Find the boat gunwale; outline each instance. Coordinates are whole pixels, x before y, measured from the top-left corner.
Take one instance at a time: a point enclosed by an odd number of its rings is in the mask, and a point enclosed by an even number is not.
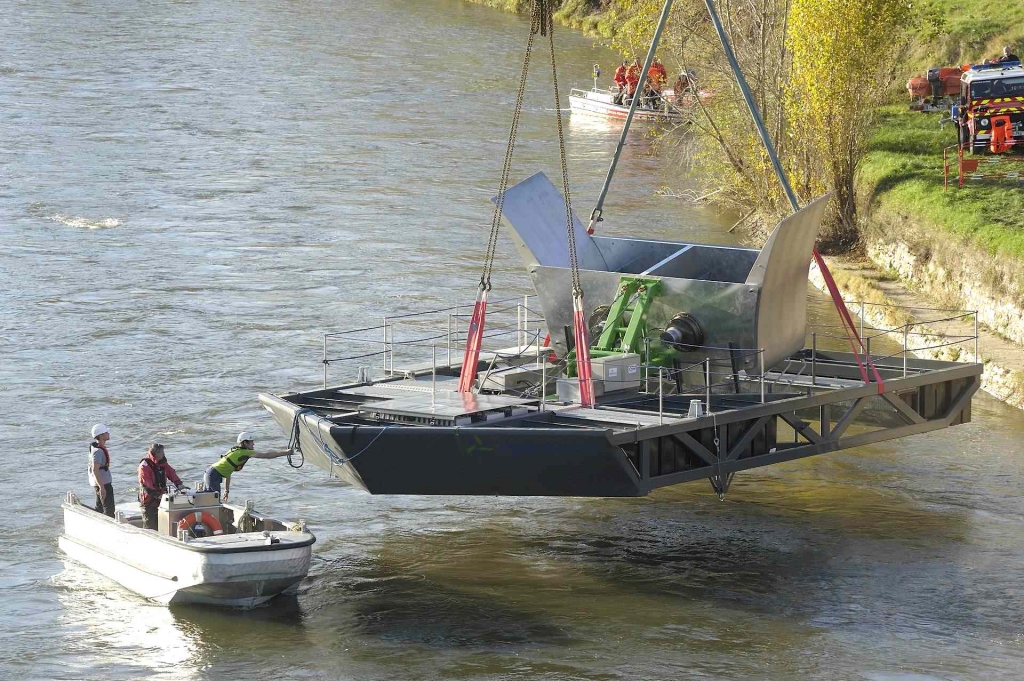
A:
[[[84,514],[88,513],[96,515],[95,520],[115,525],[121,530],[144,534],[145,537],[158,540],[186,550],[203,554],[230,554],[279,551],[308,547],[316,542],[316,536],[311,532],[305,532],[309,535],[307,539],[269,544],[262,543],[244,546],[199,546],[160,534],[156,531],[139,528],[129,523],[119,522],[115,519],[88,508],[81,504],[70,504],[63,501],[62,509]],[[89,548],[94,548],[92,544],[67,536],[66,531],[60,535]],[[111,555],[110,557],[121,561],[121,559]]]
[[[603,115],[620,120],[625,118],[629,110],[628,106],[604,102],[575,94],[569,94],[570,109],[574,102],[582,101],[595,106],[591,110],[577,103],[578,110],[584,113]],[[637,108],[634,113],[634,120],[670,122],[681,122],[686,120],[685,114],[680,111],[665,111]]]

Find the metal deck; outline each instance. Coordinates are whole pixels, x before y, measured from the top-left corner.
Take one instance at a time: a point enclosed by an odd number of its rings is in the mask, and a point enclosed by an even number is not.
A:
[[[874,361],[884,384],[864,382],[853,354],[817,346],[842,347],[821,326],[811,330],[811,349],[794,354],[758,375],[711,358],[674,372],[650,365],[640,388],[603,394],[593,410],[557,402],[545,381],[515,394],[462,394],[455,392],[461,357],[460,319],[468,316],[468,306],[433,312],[447,332],[440,335],[418,315],[399,323],[392,317],[384,334],[381,328],[338,334],[339,346],[353,352],[353,338],[378,347],[377,353],[358,353],[354,358],[329,356],[325,340],[325,369],[378,358],[378,369],[361,368],[362,381],[282,396],[260,395],[260,399],[286,433],[296,433],[305,457],[334,476],[376,494],[432,494],[602,496],[639,496],[661,487],[706,478],[723,494],[738,471],[941,429],[971,421],[971,399],[979,387],[982,364],[916,358],[897,343],[915,334],[932,339],[937,347],[976,346],[977,338],[942,336],[911,323],[896,329],[865,329],[875,348],[888,352]],[[480,361],[478,379],[504,367],[529,365],[534,372],[552,379],[561,369],[536,342],[543,334],[530,331],[528,301],[494,309],[492,348]],[[705,416],[686,418],[690,402],[699,400]],[[516,325],[502,323],[501,312],[515,312]]]

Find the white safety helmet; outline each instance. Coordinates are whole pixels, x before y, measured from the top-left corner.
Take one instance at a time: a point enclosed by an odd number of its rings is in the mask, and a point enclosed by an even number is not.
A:
[[[109,434],[110,432],[109,428],[105,425],[101,423],[97,423],[92,427],[91,431],[92,437],[97,437],[103,434]]]
[[[245,441],[253,441],[254,439],[253,435],[246,431],[242,431],[238,436],[236,442],[240,445]]]

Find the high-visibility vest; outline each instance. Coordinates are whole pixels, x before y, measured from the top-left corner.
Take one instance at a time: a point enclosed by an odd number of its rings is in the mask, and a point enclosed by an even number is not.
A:
[[[222,477],[227,478],[234,472],[242,470],[246,462],[251,458],[252,450],[237,446],[230,449],[228,453],[212,466]]]

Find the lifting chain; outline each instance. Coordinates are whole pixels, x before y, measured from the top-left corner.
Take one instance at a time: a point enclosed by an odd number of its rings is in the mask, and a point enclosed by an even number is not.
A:
[[[541,6],[541,35],[547,34],[549,40],[550,58],[558,139],[567,232],[569,257],[572,281],[572,292],[575,297],[582,297],[582,290],[579,274],[579,270],[572,216],[571,202],[561,109],[558,87],[553,30],[552,8],[550,0],[536,0],[534,7]]]
[[[489,290],[491,286],[490,281],[505,196],[511,171],[513,154],[516,140],[535,36],[539,33],[544,36],[548,32],[543,20],[543,12],[547,4],[546,0],[535,0],[531,13],[531,24],[524,56],[509,135],[507,142],[491,226],[480,284],[481,289]]]

